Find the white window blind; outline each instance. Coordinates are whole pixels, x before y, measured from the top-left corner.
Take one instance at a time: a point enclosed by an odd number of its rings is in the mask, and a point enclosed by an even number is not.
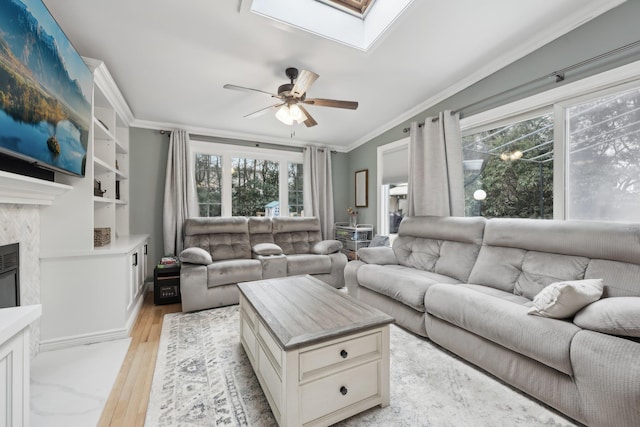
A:
[[[384,185],[404,183],[408,182],[408,145],[395,149],[382,152],[383,165],[382,170],[382,179],[381,183]]]

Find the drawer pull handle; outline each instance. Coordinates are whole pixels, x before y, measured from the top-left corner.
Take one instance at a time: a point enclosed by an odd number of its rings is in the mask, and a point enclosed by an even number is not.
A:
[[[346,359],[348,355],[348,353],[345,349],[341,350],[340,355],[343,359]]]
[[[347,394],[348,392],[347,388],[344,386],[343,385],[340,389],[340,392],[343,396]]]

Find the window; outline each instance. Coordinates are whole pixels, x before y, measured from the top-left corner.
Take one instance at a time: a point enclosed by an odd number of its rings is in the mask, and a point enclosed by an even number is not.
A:
[[[463,149],[465,189],[465,212],[467,216],[540,218],[553,218],[553,115],[548,113],[533,118],[511,122],[495,128],[465,136],[462,141]]]
[[[288,197],[291,216],[302,216],[304,207],[303,188],[303,167],[302,163],[298,163],[288,162]]]
[[[504,216],[639,222],[640,215],[640,63],[632,63],[591,77],[462,119],[462,123],[467,215]],[[476,190],[484,190],[486,196]]]
[[[222,162],[220,156],[203,154],[197,153],[195,159],[195,179],[199,209],[199,215],[203,217],[217,217],[222,215],[222,202],[221,198],[222,188]]]
[[[303,215],[303,153],[259,148],[254,148],[192,140],[191,145],[200,216],[254,216],[258,215],[275,216]]]
[[[568,148],[568,162],[567,217],[573,219],[597,219],[619,221],[640,221],[640,88],[603,97],[592,99],[567,108],[565,118],[566,137]]]
[[[246,158],[232,158],[232,216],[280,216],[279,195],[279,162]]]

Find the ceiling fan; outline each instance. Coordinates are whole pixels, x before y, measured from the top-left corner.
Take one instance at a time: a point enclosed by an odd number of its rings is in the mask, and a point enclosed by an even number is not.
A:
[[[222,86],[227,89],[249,92],[261,92],[281,101],[271,106],[266,107],[244,116],[246,118],[253,118],[262,115],[269,111],[277,109],[276,118],[287,125],[292,125],[294,121],[298,123],[304,123],[308,128],[317,125],[317,123],[302,104],[356,110],[359,102],[317,98],[307,98],[306,94],[309,88],[319,76],[315,73],[307,70],[303,70],[299,72],[297,68],[290,67],[285,70],[286,76],[290,79],[290,83],[282,84],[278,89],[277,94],[260,90],[229,84]]]

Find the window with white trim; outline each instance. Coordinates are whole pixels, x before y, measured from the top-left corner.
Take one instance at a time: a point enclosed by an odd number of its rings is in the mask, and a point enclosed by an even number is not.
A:
[[[465,153],[466,215],[502,216],[640,222],[640,61],[631,64],[460,120]],[[493,170],[491,180],[485,173],[491,162],[502,171]],[[536,203],[534,195],[537,189],[539,194]]]
[[[466,216],[545,218],[553,218],[553,115],[550,111],[530,118],[516,118],[512,121],[484,131],[475,131],[462,138],[465,197],[465,212]]]
[[[599,96],[567,107],[565,111],[565,137],[567,148],[567,217],[571,219],[625,221],[640,221],[640,87],[631,90],[618,92],[605,96]]]
[[[192,140],[191,145],[193,168],[195,177],[200,216],[297,216],[303,214],[303,153],[246,147]]]

